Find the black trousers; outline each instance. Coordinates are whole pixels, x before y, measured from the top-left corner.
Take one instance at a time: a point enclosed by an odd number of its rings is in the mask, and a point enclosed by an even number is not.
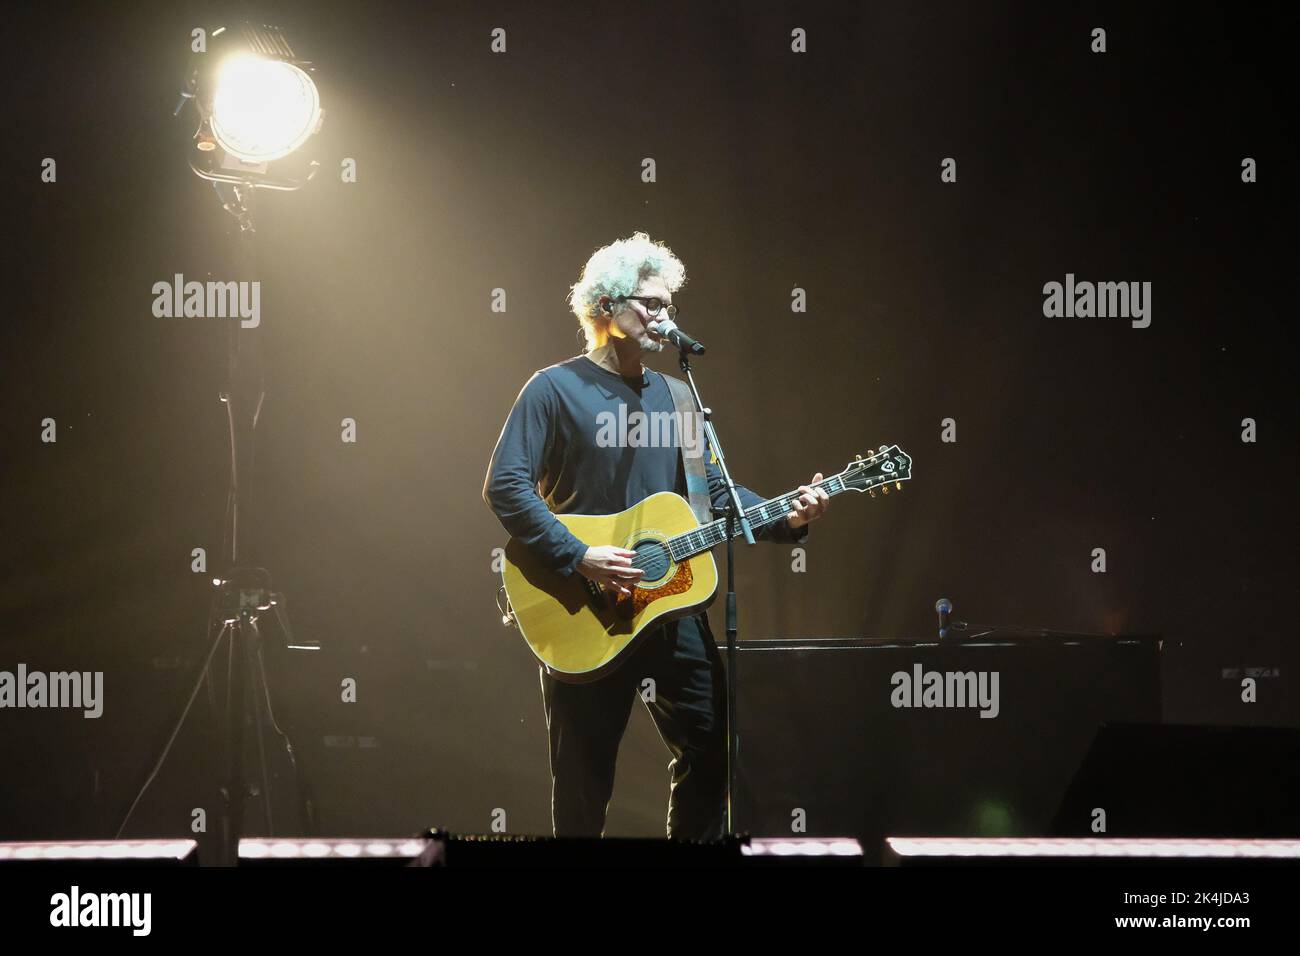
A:
[[[615,672],[588,684],[572,684],[555,680],[541,667],[541,682],[549,736],[553,829],[556,836],[602,836],[614,783],[617,753],[635,699],[642,698],[672,756],[667,832],[672,837],[699,841],[722,837],[725,824],[725,690],[723,664],[704,614],[669,623],[645,636],[641,646]]]

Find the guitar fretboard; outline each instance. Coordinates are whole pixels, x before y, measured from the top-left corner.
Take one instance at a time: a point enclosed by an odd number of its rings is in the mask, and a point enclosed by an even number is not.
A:
[[[673,561],[682,561],[708,550],[727,540],[727,521],[724,516],[684,534],[668,539],[666,543]],[[793,503],[802,493],[796,490],[765,501],[746,509],[744,513],[754,530],[782,519],[794,512]],[[823,489],[829,497],[847,490],[841,475],[834,475],[810,487]],[[740,523],[736,522],[734,526],[736,537],[742,535]]]

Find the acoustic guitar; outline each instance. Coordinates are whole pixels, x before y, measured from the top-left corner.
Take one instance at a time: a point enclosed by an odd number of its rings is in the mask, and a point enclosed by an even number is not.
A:
[[[700,612],[712,602],[718,587],[718,572],[710,549],[727,540],[727,520],[721,517],[701,526],[686,499],[670,491],[652,495],[625,511],[610,515],[556,515],[557,519],[587,546],[614,545],[636,552],[632,566],[644,570],[644,577],[630,588],[631,596],[610,593],[577,572],[567,577],[545,567],[529,548],[513,538],[506,546],[502,578],[508,605],[503,611],[507,622],[516,625],[533,653],[555,678],[576,684],[596,679],[618,667],[634,651],[639,638],[665,622]],[[860,455],[841,472],[816,483],[829,497],[848,491],[886,494],[911,477],[911,458],[896,446],[886,446],[865,458]],[[745,513],[753,530],[788,517],[800,493],[795,490],[747,508]],[[737,521],[732,533],[742,534]]]

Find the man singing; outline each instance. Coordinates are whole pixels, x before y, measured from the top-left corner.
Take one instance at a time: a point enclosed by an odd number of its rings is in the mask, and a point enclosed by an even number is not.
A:
[[[636,552],[609,545],[590,545],[575,537],[554,514],[617,514],[662,491],[686,494],[680,437],[671,448],[651,441],[646,448],[598,440],[598,424],[640,411],[651,421],[676,409],[665,376],[642,366],[643,353],[662,351],[665,342],[648,327],[654,319],[674,316],[673,296],[686,281],[685,267],[667,247],[640,232],[594,252],[568,298],[586,336],[586,353],[536,372],[523,387],[503,427],[486,475],[484,498],[508,532],[561,575],[580,574],[610,592],[626,595],[644,573],[631,564]],[[615,776],[617,751],[642,680],[653,678],[655,693],[646,706],[672,756],[667,834],[678,839],[705,840],[722,837],[725,820],[725,692],[722,662],[704,612],[656,627],[617,670],[589,683],[562,683],[541,667],[541,684],[549,737],[553,828],[557,836],[602,836]],[[817,473],[800,494],[788,519],[756,530],[756,538],[798,544],[807,537],[807,524],[824,514],[828,501]],[[724,511],[727,495],[721,474],[705,445],[709,497],[715,512]],[[765,498],[737,484],[741,504],[747,509]]]

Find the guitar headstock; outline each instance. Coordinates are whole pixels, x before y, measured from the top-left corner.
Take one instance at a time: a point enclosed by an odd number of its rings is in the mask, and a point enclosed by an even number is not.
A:
[[[869,493],[874,497],[877,487],[886,495],[893,488],[901,490],[903,481],[911,479],[911,458],[896,445],[883,446],[865,458],[860,454],[837,476],[843,483],[845,489]]]

